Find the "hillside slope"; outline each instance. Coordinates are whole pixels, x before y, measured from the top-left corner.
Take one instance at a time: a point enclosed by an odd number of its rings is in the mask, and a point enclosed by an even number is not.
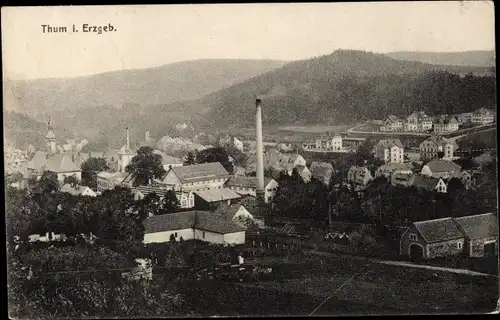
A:
[[[125,104],[138,104],[142,106],[171,103],[176,101],[197,99],[255,76],[280,67],[286,62],[270,60],[242,60],[199,60],[182,62],[146,69],[114,71],[95,75],[72,78],[62,78],[51,79],[4,81],[4,109],[35,115],[50,113],[56,110],[72,110],[94,106],[110,105],[116,107],[120,107]]]
[[[384,55],[352,50],[338,50],[332,54],[303,61],[292,62],[279,69],[267,73],[210,95],[198,102],[205,112],[200,125],[208,127],[241,127],[254,125],[254,94],[260,95],[263,103],[263,122],[269,124],[343,124],[375,118],[381,118],[389,114],[404,115],[416,110],[423,110],[431,114],[470,111],[478,106],[495,104],[495,76],[473,76],[491,73],[490,68],[432,65],[419,62],[395,60]]]
[[[453,52],[428,52],[406,51],[400,51],[398,52],[394,52],[386,53],[386,55],[394,59],[401,60],[417,61],[432,64],[444,65],[465,66],[494,67],[496,66],[495,51],[475,51]]]

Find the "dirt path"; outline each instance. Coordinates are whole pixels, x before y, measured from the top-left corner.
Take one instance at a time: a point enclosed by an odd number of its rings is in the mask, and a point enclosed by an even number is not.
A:
[[[498,276],[494,275],[472,271],[465,269],[459,269],[442,267],[429,265],[425,265],[408,262],[400,261],[381,260],[379,259],[348,255],[344,254],[331,253],[327,252],[312,250],[308,250],[303,252],[307,254],[312,254],[325,256],[330,257],[340,257],[350,259],[358,260],[362,260],[368,262],[390,265],[406,267],[414,268],[418,268],[438,271],[455,273],[458,274],[463,274],[475,276],[494,277]]]

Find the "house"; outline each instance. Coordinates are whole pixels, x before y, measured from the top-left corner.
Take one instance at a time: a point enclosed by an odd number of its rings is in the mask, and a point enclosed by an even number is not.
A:
[[[465,189],[469,189],[473,186],[474,182],[472,173],[469,171],[465,170],[461,172],[461,174],[460,179],[465,188]]]
[[[415,131],[420,132],[430,130],[432,129],[432,118],[427,115],[422,111],[418,111],[420,112],[414,112],[409,116],[407,117],[407,121],[404,125],[405,131]]]
[[[374,153],[375,157],[384,161],[387,163],[404,163],[404,149],[403,145],[399,139],[383,139],[376,144],[374,148]]]
[[[481,257],[491,255],[498,255],[498,238],[499,234],[498,225],[498,216],[494,213],[487,213],[484,214],[454,218],[454,220],[465,236],[466,242],[465,250],[470,257]]]
[[[383,165],[378,168],[375,173],[375,177],[379,177],[383,176],[390,179],[392,175],[396,174],[397,173],[409,175],[412,175],[413,172],[411,168],[407,165],[400,163],[389,163],[384,165]]]
[[[162,159],[162,165],[163,169],[167,172],[172,168],[174,167],[178,167],[183,166],[183,160],[179,158],[174,157],[166,154],[162,152],[157,151],[156,153],[161,155]]]
[[[66,184],[61,187],[60,191],[63,192],[71,194],[75,196],[83,196],[96,197],[97,195],[92,189],[86,186],[79,186],[81,185],[75,186],[71,186],[70,184]]]
[[[134,195],[134,200],[140,200],[149,194],[154,193],[162,199],[170,189],[164,186],[157,184],[153,184],[145,186],[138,186],[131,188]],[[180,208],[189,209],[195,207],[195,196],[193,192],[174,191],[177,199],[179,202]]]
[[[81,175],[82,171],[71,159],[68,155],[64,154],[55,154],[48,158],[44,167],[43,168],[44,171],[52,172],[57,174],[57,177],[60,182],[63,182],[65,177],[74,176],[79,182],[81,179]]]
[[[414,175],[409,182],[409,186],[410,185],[418,189],[424,189],[430,191],[435,191],[441,193],[447,193],[447,186],[443,179],[441,178],[431,177],[419,175]]]
[[[472,113],[472,117],[471,122],[475,124],[483,125],[487,124],[495,122],[494,121],[494,113],[489,110],[485,108],[480,108]]]
[[[379,129],[382,131],[394,132],[395,131],[401,131],[403,128],[403,122],[397,117],[393,115],[389,115],[383,122],[383,126]]]
[[[300,165],[295,168],[296,169],[299,176],[300,177],[301,177],[304,183],[309,183],[312,177],[312,174],[308,167],[304,165],[305,166]]]
[[[306,161],[301,155],[297,154],[281,154],[277,164],[275,165],[279,168],[283,169],[287,171],[290,176],[293,170],[293,169],[299,166],[306,166]]]
[[[237,224],[242,227],[246,229],[249,225],[254,224],[260,227],[264,227],[264,222],[260,220],[255,218],[243,205],[239,204],[234,204],[230,205],[222,205],[217,208],[214,212],[214,214],[219,214],[227,218],[233,220]]]
[[[426,139],[419,145],[420,157],[422,161],[429,161],[438,157],[438,152],[443,152],[444,154],[443,158],[449,159],[453,157],[454,151],[459,147],[454,140],[449,140],[440,136],[433,135]]]
[[[117,186],[121,186],[132,187],[133,177],[130,173],[124,172],[110,172],[104,171],[97,174],[97,191],[101,192],[105,190],[112,190]]]
[[[373,178],[370,171],[365,167],[355,166],[353,166],[349,169],[348,174],[348,181],[349,185],[353,184],[355,189],[356,189],[360,190],[365,188],[373,179]]]
[[[341,136],[337,134],[333,138],[329,139],[324,139],[320,138],[316,139],[316,146],[315,146],[317,150],[334,151],[338,151],[340,152],[344,150],[342,146],[342,142],[343,140]]]
[[[159,243],[165,243],[175,239],[175,241],[196,239],[211,243],[225,245],[237,245],[245,243],[245,229],[237,224],[233,220],[216,213],[196,210],[197,211],[191,211],[174,213],[152,216],[144,220],[144,244]]]
[[[219,188],[223,188],[224,185],[231,176],[219,162],[212,163],[206,163],[193,165],[174,167],[169,171],[161,181],[158,181],[159,184],[175,191],[182,191],[187,192]]]
[[[472,122],[472,113],[461,113],[456,116],[457,121],[461,124],[470,123]]]
[[[230,205],[233,201],[241,198],[240,195],[228,188],[215,188],[217,189],[201,190],[194,191],[194,200],[196,209],[208,210],[215,209],[218,205],[223,204]]]
[[[400,255],[407,256],[417,260],[422,259],[429,259],[451,255],[456,255],[460,253],[464,250],[465,241],[465,236],[452,218],[443,218],[433,220],[414,222],[402,235],[400,241]]]
[[[456,119],[455,117],[441,117],[434,123],[434,127],[433,130],[435,134],[440,134],[452,132],[457,131],[459,128],[459,123]]]
[[[334,169],[332,165],[332,164],[324,162],[312,162],[312,163],[309,169],[311,173],[312,177],[323,183],[327,186],[329,186]]]
[[[345,151],[353,151],[353,152],[357,150],[359,146],[366,142],[366,138],[360,137],[343,137],[343,147]]]
[[[256,198],[257,178],[258,177],[254,177],[237,175],[232,177],[226,182],[225,187],[232,190],[240,195],[250,195]],[[264,192],[265,190],[264,198],[266,203],[271,202],[277,189],[278,183],[273,178],[264,177]]]
[[[441,159],[436,159],[429,162],[422,167],[421,174],[430,177],[435,177],[442,178],[447,180],[453,177],[460,178],[461,167],[457,164],[452,161]]]

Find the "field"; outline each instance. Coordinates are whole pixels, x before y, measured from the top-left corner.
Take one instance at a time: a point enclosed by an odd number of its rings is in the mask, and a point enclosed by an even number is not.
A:
[[[259,259],[259,263],[273,267],[277,277],[269,281],[242,283],[232,283],[213,281],[199,281],[183,287],[190,292],[188,304],[194,308],[195,314],[228,316],[245,315],[307,315],[357,272],[362,271],[345,285],[326,303],[314,314],[321,315],[368,314],[462,313],[490,312],[494,309],[498,296],[498,278],[476,277],[427,270],[368,263],[341,258],[322,257],[301,255],[284,258],[270,257]]]

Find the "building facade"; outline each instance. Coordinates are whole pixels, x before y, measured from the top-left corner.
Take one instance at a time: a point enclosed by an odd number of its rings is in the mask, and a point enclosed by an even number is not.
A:
[[[404,163],[404,147],[399,139],[383,139],[385,140],[380,140],[374,148],[374,153],[375,157],[384,161],[387,163]]]
[[[433,135],[425,140],[419,145],[420,159],[423,161],[429,161],[433,159],[438,158],[438,152],[442,152],[444,153],[443,157],[448,159],[453,158],[454,152],[458,146],[457,146],[455,142],[442,137],[437,135]]]
[[[472,113],[472,117],[471,122],[475,124],[483,125],[491,123],[495,122],[494,121],[494,113],[489,110],[485,108],[481,108]]]
[[[459,130],[459,122],[454,118],[456,117],[443,117],[445,118],[440,118],[434,125],[433,129],[434,133],[439,134],[454,132]]]

